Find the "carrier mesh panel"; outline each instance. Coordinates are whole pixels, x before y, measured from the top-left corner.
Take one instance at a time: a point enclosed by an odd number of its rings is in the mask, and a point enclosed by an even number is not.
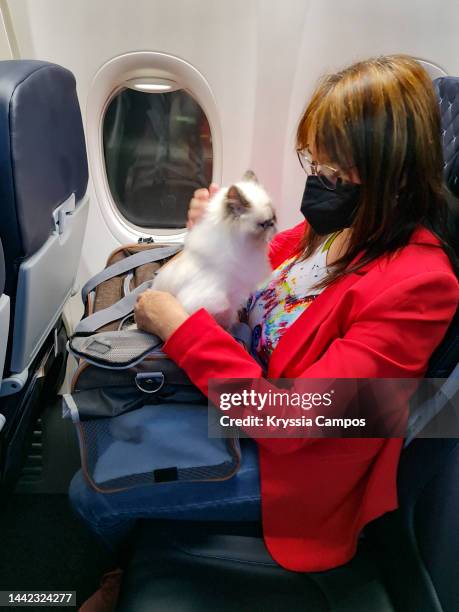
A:
[[[151,457],[149,468],[137,473],[128,473],[130,469],[126,466],[126,474],[115,477],[109,477],[109,471],[101,469],[101,461],[119,439],[113,437],[113,423],[119,417],[83,421],[78,424],[83,470],[90,485],[97,490],[107,493],[143,486],[159,484],[163,482],[179,481],[183,482],[224,480],[233,476],[240,466],[240,453],[238,439],[219,439],[218,444],[225,445],[227,460],[217,464],[182,468],[172,465],[158,469],[154,466],[155,460]],[[128,431],[129,440],[135,444],[135,432]],[[113,466],[117,472],[123,469],[123,465]],[[124,460],[117,454],[119,462]],[[139,430],[139,442],[142,435]],[[144,460],[148,463],[148,454]],[[206,430],[202,436],[208,435]]]

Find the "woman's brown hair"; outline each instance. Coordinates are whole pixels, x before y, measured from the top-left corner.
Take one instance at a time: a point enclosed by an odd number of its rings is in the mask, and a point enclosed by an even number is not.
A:
[[[311,148],[319,162],[338,165],[341,169],[352,168],[361,183],[359,202],[346,252],[334,265],[323,286],[330,284],[346,271],[356,271],[381,255],[392,253],[407,244],[414,229],[422,224],[436,234],[457,271],[457,259],[448,243],[446,226],[447,206],[443,189],[442,171],[443,163],[439,109],[431,79],[419,63],[409,56],[391,55],[359,62],[337,73],[323,77],[300,121],[297,133],[297,146],[299,150]],[[301,245],[306,258],[313,253],[323,239],[309,227]],[[350,265],[357,255],[363,253],[357,264]]]

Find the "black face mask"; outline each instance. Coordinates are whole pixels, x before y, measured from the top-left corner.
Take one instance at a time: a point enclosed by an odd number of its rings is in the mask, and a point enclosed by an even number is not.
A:
[[[329,190],[325,188],[317,176],[311,175],[307,179],[301,205],[301,211],[307,221],[315,232],[320,235],[326,235],[350,227],[354,219],[360,195],[360,185],[347,183],[338,185],[336,190]]]

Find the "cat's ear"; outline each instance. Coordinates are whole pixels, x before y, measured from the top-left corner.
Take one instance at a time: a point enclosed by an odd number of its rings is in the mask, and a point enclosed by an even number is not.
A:
[[[233,217],[237,217],[246,212],[250,209],[250,204],[243,194],[241,190],[235,185],[231,185],[228,190],[225,199],[225,204],[226,212]]]
[[[244,174],[242,178],[243,181],[250,181],[255,183],[259,183],[259,181],[256,175],[253,171],[249,169]]]

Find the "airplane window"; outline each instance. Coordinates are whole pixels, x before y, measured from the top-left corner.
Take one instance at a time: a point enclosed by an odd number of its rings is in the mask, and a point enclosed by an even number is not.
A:
[[[103,125],[103,144],[107,177],[113,199],[122,216],[134,225],[146,228],[181,228],[185,227],[188,204],[194,190],[211,182],[213,161],[211,133],[209,123],[202,109],[192,96],[184,90],[161,92],[159,86],[151,86],[152,93],[145,84],[143,92],[134,87],[121,90],[111,101],[105,114]]]

